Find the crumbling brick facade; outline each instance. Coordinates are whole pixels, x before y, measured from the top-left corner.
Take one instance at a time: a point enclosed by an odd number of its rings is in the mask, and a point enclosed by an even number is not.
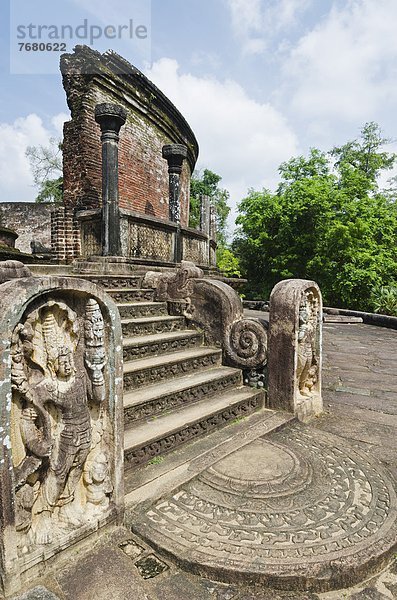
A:
[[[162,145],[173,143],[185,144],[188,149],[188,157],[183,166],[180,197],[182,226],[187,226],[189,215],[189,198],[190,178],[198,156],[198,144],[187,122],[169,100],[139,71],[115,53],[109,51],[103,55],[84,46],[78,46],[73,54],[62,55],[61,69],[68,102],[72,115],[72,120],[65,124],[63,148],[64,164],[64,202],[68,208],[86,209],[97,208],[101,206],[101,156],[100,129],[94,119],[95,104],[109,102],[124,106],[128,111],[127,121],[120,134],[119,155],[119,188],[120,208],[168,221],[169,217],[168,201],[169,185],[167,163],[162,157]]]
[[[51,213],[51,246],[59,262],[64,263],[69,263],[80,255],[80,227],[72,208],[68,208],[64,206],[58,206]]]

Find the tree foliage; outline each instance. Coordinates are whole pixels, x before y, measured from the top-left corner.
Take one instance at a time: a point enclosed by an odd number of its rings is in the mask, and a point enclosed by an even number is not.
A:
[[[51,137],[49,146],[38,145],[40,146],[27,146],[26,155],[30,163],[35,185],[37,186],[39,191],[35,201],[39,203],[46,202],[52,202],[57,203],[62,201],[63,193],[62,162],[62,145],[60,141]]]
[[[326,304],[366,310],[374,309],[373,290],[397,281],[397,209],[394,194],[379,191],[377,181],[379,175],[393,166],[397,156],[382,150],[386,141],[376,123],[368,123],[362,129],[360,138],[332,150],[328,155],[312,148],[308,157],[293,158],[280,166],[281,181],[276,192],[250,190],[248,196],[239,204],[238,231],[232,247],[240,259],[243,271],[251,285],[249,293],[257,297],[267,297],[275,283],[284,278],[314,279],[320,284]]]

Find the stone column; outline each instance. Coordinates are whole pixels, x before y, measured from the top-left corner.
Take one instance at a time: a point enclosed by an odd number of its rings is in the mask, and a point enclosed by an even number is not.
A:
[[[210,239],[214,241],[215,243],[217,240],[217,212],[216,208],[214,204],[210,204],[210,216],[209,233]]]
[[[163,158],[167,160],[168,164],[169,182],[169,220],[177,224],[174,252],[174,262],[179,263],[182,259],[182,245],[180,219],[180,177],[182,170],[183,162],[187,157],[187,147],[182,144],[172,144],[163,146],[162,151]]]
[[[201,196],[200,201],[200,230],[204,233],[209,237],[210,231],[210,200],[208,196]]]
[[[95,120],[100,125],[102,134],[101,138],[102,146],[102,256],[121,256],[120,217],[118,187],[118,151],[119,133],[121,126],[126,122],[127,111],[121,106],[109,103],[97,104],[95,110]]]

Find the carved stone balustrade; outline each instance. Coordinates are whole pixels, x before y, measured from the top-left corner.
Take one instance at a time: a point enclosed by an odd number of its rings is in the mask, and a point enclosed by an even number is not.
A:
[[[259,369],[265,366],[267,358],[267,334],[264,324],[258,319],[244,317],[241,299],[231,287],[220,281],[203,278],[203,273],[193,263],[182,261],[181,268],[173,272],[161,273],[150,272],[145,275],[144,286],[156,288],[156,298],[163,301],[167,300],[171,309],[177,314],[183,314],[194,325],[203,330],[206,342],[211,345],[222,348],[224,364],[244,369]]]

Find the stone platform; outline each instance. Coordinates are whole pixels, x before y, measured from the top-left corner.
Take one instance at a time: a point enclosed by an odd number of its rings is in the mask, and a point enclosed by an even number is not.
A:
[[[132,529],[153,546],[191,572],[225,582],[257,582],[280,589],[322,591],[351,586],[384,566],[397,546],[397,520],[395,483],[390,474],[366,453],[349,445],[343,438],[296,423],[290,423],[280,430],[261,437],[217,462],[192,480],[154,505]]]

